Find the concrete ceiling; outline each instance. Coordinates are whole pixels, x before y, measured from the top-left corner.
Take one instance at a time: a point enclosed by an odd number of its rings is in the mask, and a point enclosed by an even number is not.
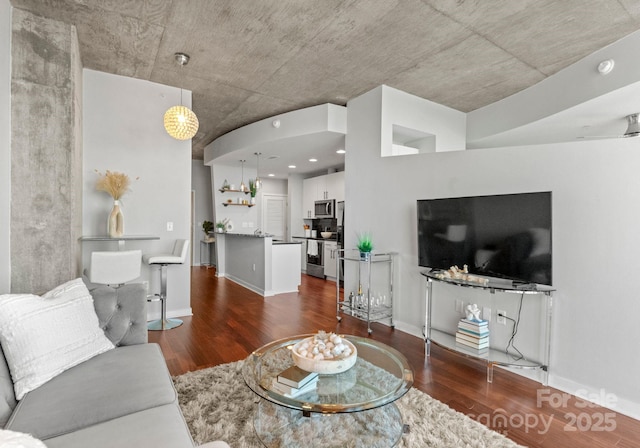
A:
[[[255,121],[300,108],[326,103],[345,104],[349,99],[384,84],[467,113],[521,91],[640,28],[640,1],[628,0],[260,0],[11,0],[14,7],[76,25],[84,67],[192,90],[194,111],[200,119],[200,128],[192,143],[193,159],[202,159],[205,146],[221,135]],[[174,62],[175,52],[189,53],[191,62],[184,68]]]

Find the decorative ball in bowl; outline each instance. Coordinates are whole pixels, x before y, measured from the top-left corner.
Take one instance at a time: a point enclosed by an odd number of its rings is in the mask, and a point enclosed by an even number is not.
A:
[[[321,232],[322,239],[323,238],[330,238],[332,236],[332,232]]]
[[[296,343],[292,349],[292,356],[294,364],[303,370],[311,372],[316,372],[320,374],[335,374],[345,372],[355,365],[357,358],[357,349],[353,344],[344,338],[333,333],[326,333],[322,331],[317,334]]]

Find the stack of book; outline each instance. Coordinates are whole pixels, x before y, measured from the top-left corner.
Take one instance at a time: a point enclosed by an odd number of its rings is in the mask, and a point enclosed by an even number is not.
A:
[[[305,371],[294,365],[281,372],[277,377],[273,379],[272,389],[279,394],[292,398],[314,390],[316,387],[318,379],[318,373],[310,372]]]
[[[476,350],[480,352],[488,351],[489,347],[489,334],[488,321],[484,320],[471,320],[464,318],[459,321],[458,330],[456,333],[456,343]]]

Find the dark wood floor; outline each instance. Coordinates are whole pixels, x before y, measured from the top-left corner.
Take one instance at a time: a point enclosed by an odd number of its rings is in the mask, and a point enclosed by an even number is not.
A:
[[[486,365],[434,347],[430,358],[425,358],[423,340],[380,324],[373,324],[371,338],[395,347],[407,357],[415,372],[415,387],[455,409],[476,419],[520,444],[535,447],[640,447],[640,422],[572,397],[567,397],[561,392],[501,369],[495,369],[493,384],[486,383]],[[164,332],[150,332],[149,340],[160,343],[171,373],[175,375],[245,358],[255,349],[278,338],[323,330],[368,337],[366,323],[346,315],[340,324],[336,320],[335,283],[304,275],[299,292],[264,298],[226,279],[215,277],[215,270],[195,266],[192,270],[192,301],[193,317],[184,318],[184,326]]]

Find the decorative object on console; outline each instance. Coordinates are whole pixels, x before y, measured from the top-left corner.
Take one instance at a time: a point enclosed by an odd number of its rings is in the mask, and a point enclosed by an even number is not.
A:
[[[480,312],[481,312],[477,304],[468,304],[466,308],[466,316],[468,320],[475,321],[480,321]]]
[[[315,335],[305,339],[295,344],[291,350],[294,364],[303,370],[310,372],[316,372],[322,374],[335,374],[347,371],[354,366],[357,360],[357,350],[355,346],[345,338],[333,333],[327,333],[324,331],[320,331]]]
[[[187,140],[192,138],[196,133],[199,127],[199,122],[197,117],[194,112],[187,107],[182,105],[182,87],[180,90],[180,105],[172,107],[165,112],[164,119],[164,125],[165,129],[170,136],[178,140]],[[189,61],[189,55],[182,53],[175,53],[174,57],[177,63],[184,67]]]
[[[129,176],[123,173],[117,172],[112,172],[108,170],[103,174],[97,170],[94,171],[100,176],[96,184],[96,190],[108,193],[114,200],[113,206],[108,218],[108,223],[107,227],[109,236],[113,238],[122,236],[124,233],[124,222],[123,215],[120,204],[120,200],[125,193],[129,191],[131,182]]]
[[[462,270],[457,266],[451,266],[448,270],[437,273],[436,276],[438,279],[445,280],[451,279],[452,280],[457,280],[464,281],[472,283],[476,283],[480,285],[484,286],[488,285],[489,279],[487,278],[481,277],[468,273],[468,266],[464,265]]]
[[[455,336],[457,345],[462,345],[466,348],[471,348],[483,352],[488,351],[489,347],[489,336],[488,321],[475,318],[471,319],[467,318],[468,319],[461,319],[458,324],[458,329]]]
[[[362,233],[357,235],[358,238],[356,246],[360,253],[361,260],[368,260],[371,252],[373,250],[373,246],[372,242],[371,235],[367,233]]]

